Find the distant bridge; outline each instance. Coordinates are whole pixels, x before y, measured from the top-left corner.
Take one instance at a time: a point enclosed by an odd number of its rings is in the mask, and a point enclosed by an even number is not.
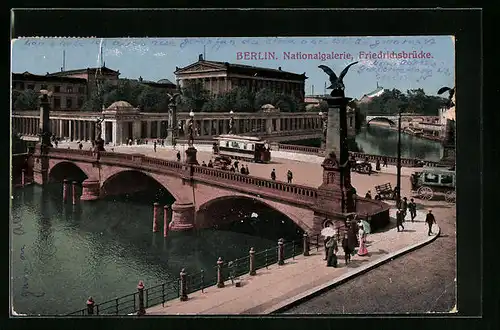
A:
[[[429,116],[410,114],[402,114],[401,118],[402,120],[402,126],[406,126],[405,124],[410,122],[425,123],[439,123],[439,116]],[[366,117],[366,123],[368,124],[373,121],[384,122],[388,123],[391,126],[398,126],[399,119],[399,115],[371,115]]]

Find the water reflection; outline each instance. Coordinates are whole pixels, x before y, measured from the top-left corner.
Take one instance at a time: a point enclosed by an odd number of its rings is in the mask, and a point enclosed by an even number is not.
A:
[[[187,233],[169,232],[167,238],[163,238],[163,220],[159,225],[160,232],[152,234],[153,196],[146,194],[95,201],[81,202],[73,206],[70,199],[63,204],[61,185],[55,184],[43,188],[37,186],[14,190],[12,204],[13,238],[12,242],[13,256],[12,272],[13,276],[13,298],[15,310],[20,313],[49,315],[68,313],[85,307],[85,300],[92,295],[97,303],[133,292],[139,279],[145,281],[147,287],[178,278],[180,270],[185,267],[189,274],[205,269],[207,278],[214,278],[216,261],[220,255],[225,260],[234,259],[248,254],[251,245],[258,251],[275,246],[278,238],[283,237],[291,241],[297,234],[298,228],[284,216],[276,213],[259,211],[259,220],[238,222],[215,228]],[[174,200],[169,196],[162,196],[160,205],[171,204]],[[254,236],[262,234],[265,238]]]
[[[397,147],[398,135],[397,131],[382,127],[372,125],[367,128],[362,128],[355,138],[356,145],[360,152],[377,155],[383,155],[393,157],[397,157]],[[401,134],[402,154],[402,158],[416,158],[429,161],[439,161],[442,156],[442,147],[440,142],[433,141],[424,139],[406,134]],[[294,141],[286,142],[292,144],[320,147],[321,143],[320,139],[309,139],[311,140]],[[351,145],[350,150],[355,148]]]

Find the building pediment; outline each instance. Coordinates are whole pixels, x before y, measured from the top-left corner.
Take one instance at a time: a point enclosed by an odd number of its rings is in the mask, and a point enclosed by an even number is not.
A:
[[[194,63],[186,67],[177,69],[175,72],[176,75],[186,73],[204,72],[215,71],[224,70],[227,68],[223,66],[213,63],[208,63],[203,61],[199,61],[199,62]]]

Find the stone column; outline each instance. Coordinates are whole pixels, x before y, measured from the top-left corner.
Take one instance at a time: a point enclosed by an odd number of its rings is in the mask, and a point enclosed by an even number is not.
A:
[[[64,135],[63,130],[63,120],[58,120],[59,127],[58,134],[56,134],[60,137],[62,137]]]
[[[173,231],[178,231],[189,230],[194,228],[195,220],[195,208],[194,204],[190,202],[186,203],[178,202],[176,201],[172,206],[172,220],[170,224],[170,229]]]
[[[272,118],[267,118],[266,121],[266,132],[267,134],[271,134],[272,132]]]
[[[68,137],[70,141],[73,141],[73,122],[72,120],[68,120]]]
[[[157,121],[157,138],[160,138],[158,139],[162,138],[161,133],[161,121]]]
[[[133,139],[140,139],[141,137],[141,121],[139,120],[135,120],[133,123],[133,131],[132,133]]]
[[[113,122],[112,123],[112,141],[109,142],[112,142],[115,146],[117,142],[117,133],[118,135],[117,128],[117,122],[115,121]]]
[[[146,133],[147,131],[146,135],[146,138],[151,138],[151,121],[148,120],[146,123],[147,128]]]

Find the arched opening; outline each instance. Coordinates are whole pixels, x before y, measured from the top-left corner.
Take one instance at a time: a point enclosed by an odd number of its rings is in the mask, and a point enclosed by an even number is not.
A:
[[[51,169],[49,173],[49,182],[55,182],[59,183],[66,179],[71,181],[75,181],[81,184],[85,180],[88,178],[88,177],[82,169],[75,164],[71,162],[60,162]]]
[[[387,124],[392,127],[392,126],[396,126],[396,123],[390,119],[383,117],[376,117],[374,118],[373,118],[367,122],[368,126],[370,123],[375,123],[373,122]]]
[[[281,237],[288,241],[301,239],[304,232],[291,218],[263,202],[252,198],[241,196],[223,196],[210,201],[201,206],[196,216],[196,228],[213,228],[219,230],[231,231],[276,241]]]
[[[111,198],[114,200],[122,200],[126,201],[152,203],[157,202],[163,205],[166,204],[172,204],[175,200],[174,196],[160,183],[150,176],[140,171],[130,170],[126,170],[115,174],[110,177],[102,184],[101,191],[101,196]]]

